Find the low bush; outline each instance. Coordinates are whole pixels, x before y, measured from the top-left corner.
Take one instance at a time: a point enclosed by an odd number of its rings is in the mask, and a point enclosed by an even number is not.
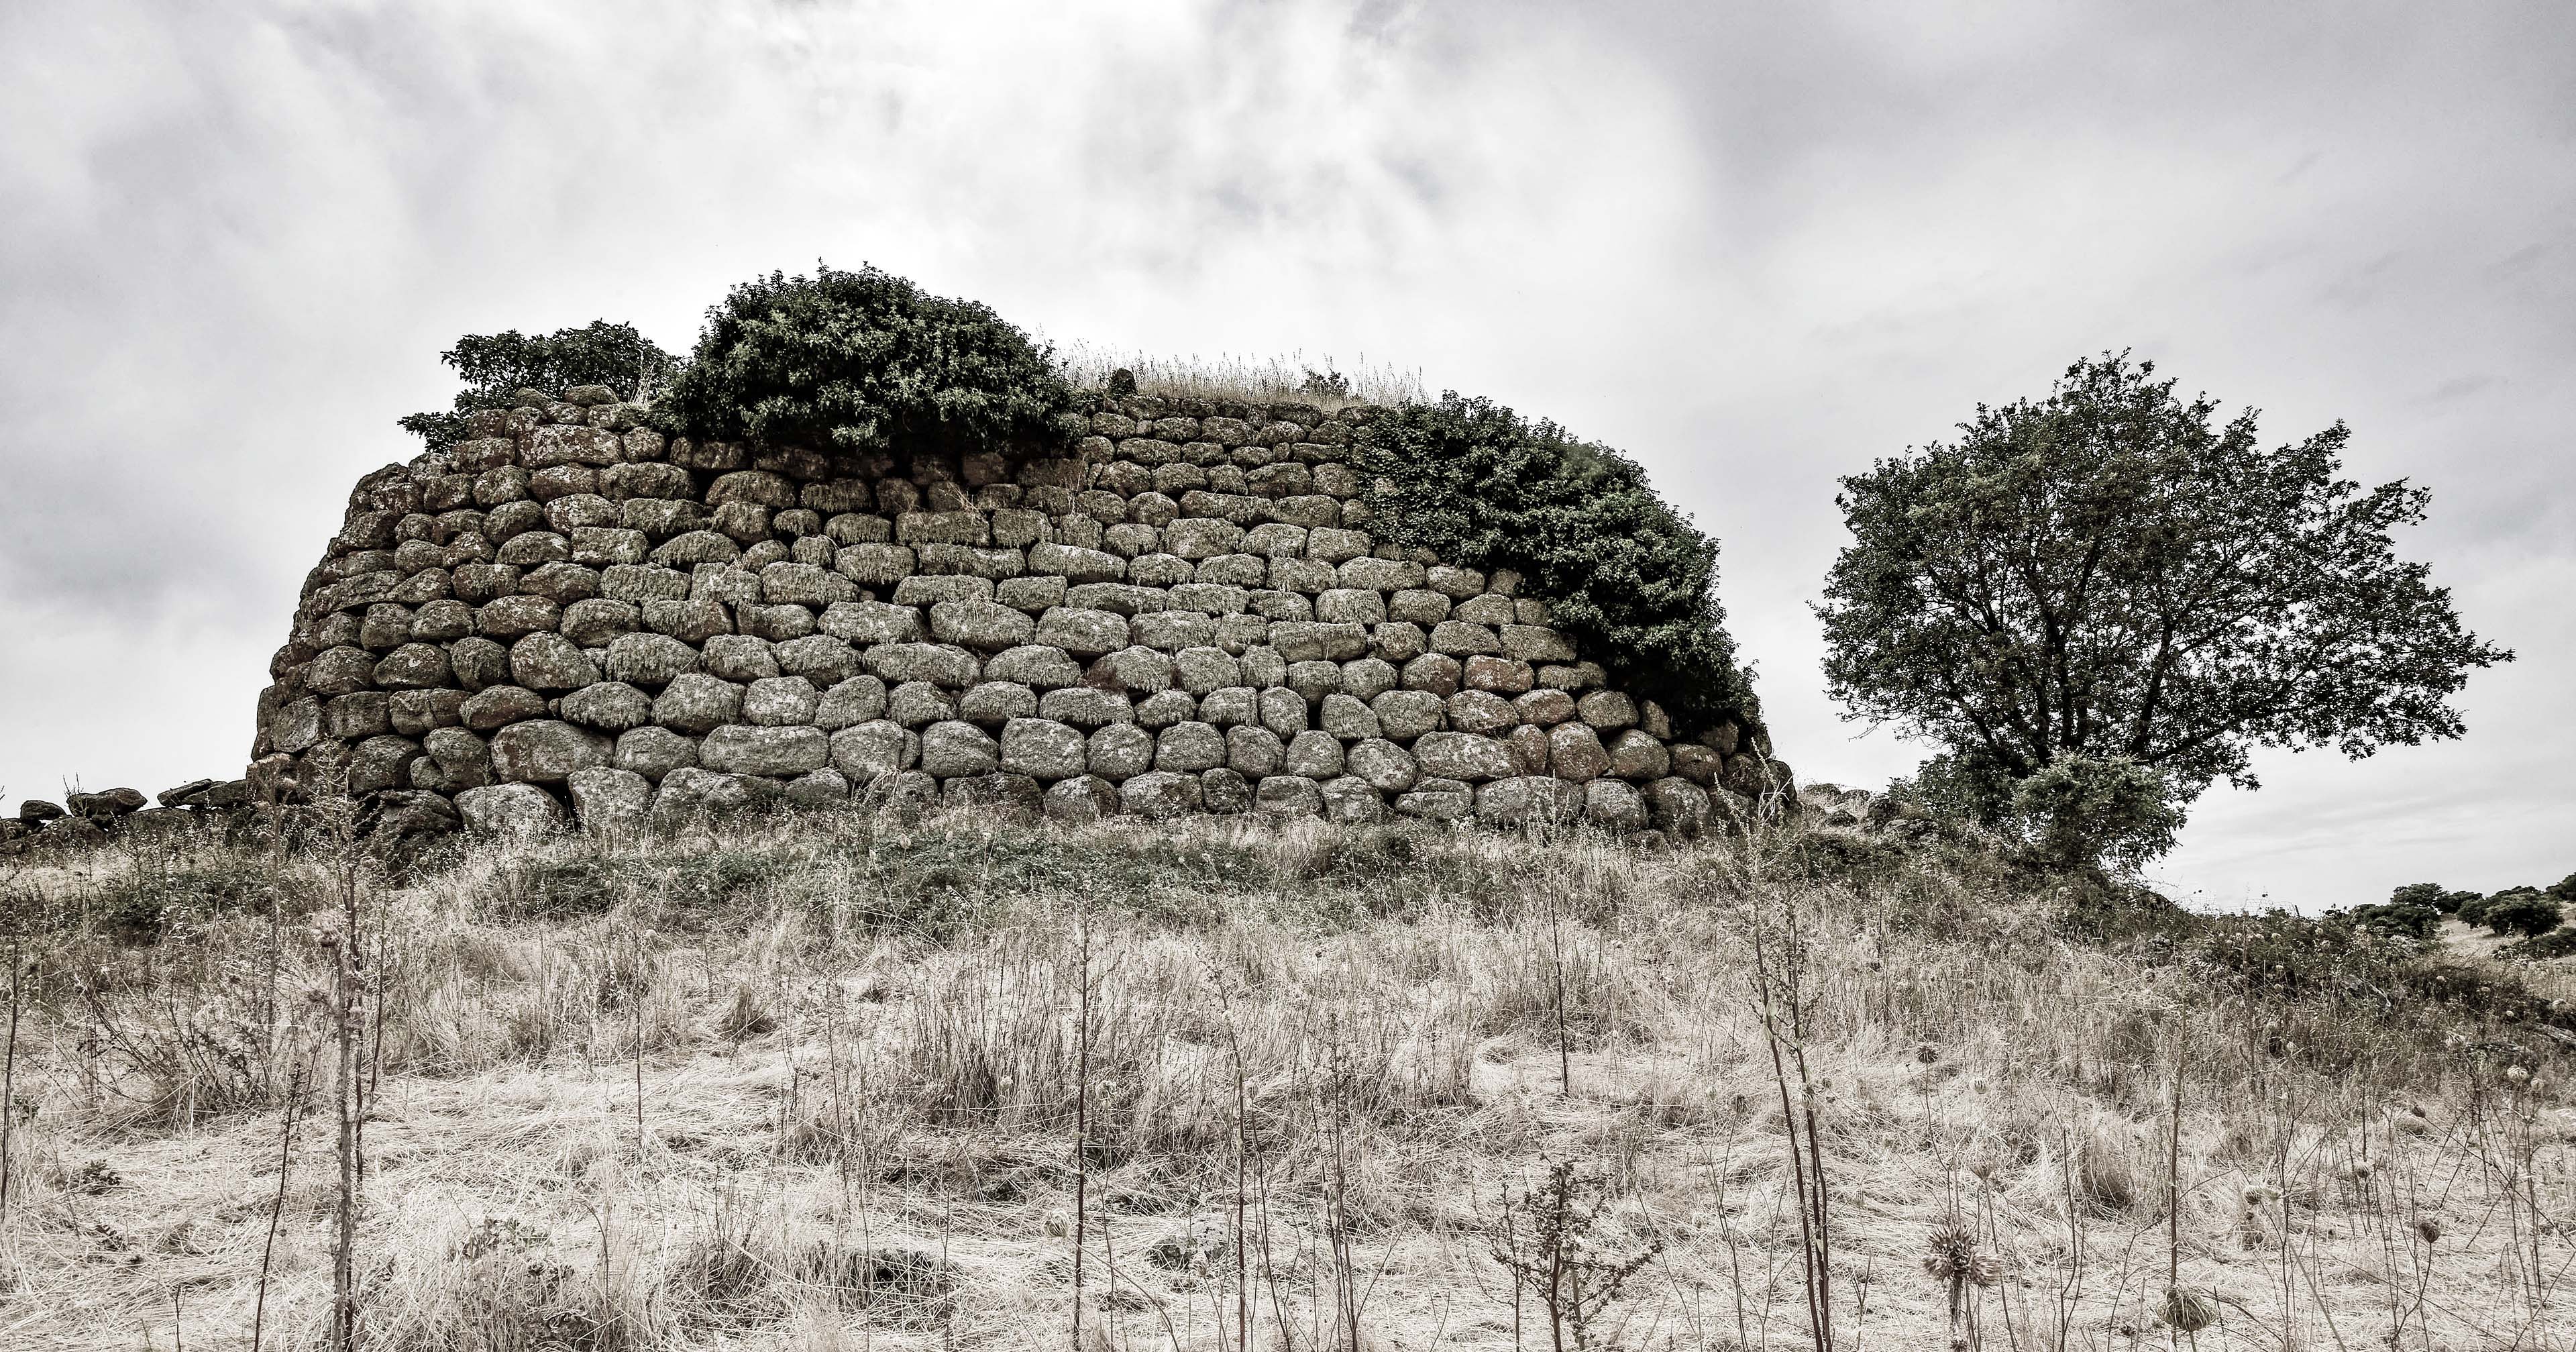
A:
[[[690,434],[762,444],[899,455],[994,450],[1033,454],[1060,448],[1079,430],[1071,390],[1056,370],[1048,350],[980,303],[930,296],[912,283],[867,266],[853,273],[819,265],[812,277],[777,274],[738,285],[709,312],[690,363],[674,383],[666,422]]]
[[[2443,919],[2443,912],[2434,906],[2421,903],[2392,901],[2355,908],[2349,913],[2356,924],[2381,932],[2428,942],[2437,936]]]
[[[464,438],[469,413],[512,407],[521,388],[556,394],[579,385],[605,385],[629,401],[650,401],[670,383],[677,365],[672,356],[641,335],[632,324],[596,320],[581,328],[565,328],[548,335],[524,335],[513,329],[490,335],[466,334],[440,358],[466,383],[450,411],[414,413],[398,420],[399,426],[422,437],[430,448],[444,447]]]
[[[152,944],[188,924],[255,907],[264,908],[279,896],[279,881],[264,870],[246,867],[184,867],[171,870],[144,870],[115,877],[94,894],[62,913],[63,920],[85,920],[100,933],[124,942]]]
[[[1713,588],[1718,545],[1652,490],[1641,467],[1615,449],[1576,438],[1551,421],[1529,422],[1498,402],[1448,393],[1437,402],[1398,407],[1362,426],[1356,463],[1372,478],[1370,527],[1379,535],[1471,568],[1516,570],[1548,605],[1555,625],[1581,638],[1624,687],[1661,703],[1684,731],[1705,727],[1733,713],[1753,717],[1758,708],[1749,681],[1738,665]]]
[[[2496,950],[2497,956],[2510,959],[2548,960],[2576,956],[2576,929],[2558,928],[2545,933],[2507,943]]]
[[[2487,899],[2477,922],[2484,924],[2493,934],[2535,937],[2559,928],[2563,920],[2563,910],[2560,902],[2537,889],[2525,887],[2508,890]]]

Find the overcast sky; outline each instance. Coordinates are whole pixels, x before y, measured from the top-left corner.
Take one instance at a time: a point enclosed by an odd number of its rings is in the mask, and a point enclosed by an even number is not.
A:
[[[0,782],[19,796],[240,774],[266,664],[355,475],[416,451],[392,420],[452,396],[437,356],[458,334],[627,318],[676,351],[727,284],[770,269],[870,261],[1066,342],[1167,353],[1326,354],[1419,367],[1427,387],[1486,394],[1631,451],[1725,548],[1720,589],[1786,755],[1804,777],[1879,785],[1923,751],[1842,721],[1819,690],[1818,581],[1843,541],[1834,479],[2048,381],[2077,355],[2126,347],[2231,406],[2259,406],[2272,444],[2348,420],[2354,477],[2429,485],[2433,518],[2401,547],[2433,562],[2474,630],[2522,657],[2469,683],[2466,740],[2373,758],[2263,756],[2261,792],[2212,791],[2160,877],[2203,903],[2345,904],[2420,878],[2487,889],[2576,871],[2576,452],[2576,6],[2539,4],[1936,4],[838,3],[833,0],[448,0],[438,5],[237,0],[9,0],[0,23]]]

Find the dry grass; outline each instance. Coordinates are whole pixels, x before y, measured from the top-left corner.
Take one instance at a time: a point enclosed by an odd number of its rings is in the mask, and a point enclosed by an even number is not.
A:
[[[2547,1039],[2430,1004],[2384,1018],[2369,992],[2261,998],[2141,944],[2069,940],[2049,898],[1954,860],[1823,868],[1796,837],[1638,854],[1608,840],[1224,822],[1062,829],[953,816],[909,824],[822,815],[727,826],[676,840],[484,847],[397,882],[361,878],[370,966],[362,1346],[385,1349],[1031,1347],[1070,1338],[1077,1170],[1083,1184],[1086,1347],[1232,1349],[1239,1320],[1263,1348],[1381,1347],[1548,1345],[1548,1332],[1491,1255],[1503,1205],[1568,1160],[1609,1200],[1585,1240],[1608,1261],[1663,1245],[1589,1330],[1601,1347],[1807,1346],[1781,1096],[1751,1003],[1747,938],[1795,923],[1833,1231],[1830,1295],[1843,1347],[2165,1347],[2167,1094],[2181,1052],[2181,1281],[2216,1297],[2202,1348],[2558,1348],[2576,1345],[2568,1111]],[[20,1032],[0,1348],[246,1348],[273,1206],[278,1214],[266,1345],[321,1347],[331,1280],[332,1147],[316,991],[326,965],[306,926],[344,878],[327,838],[294,852],[180,839],[2,877],[35,968]]]
[[[1287,402],[1310,404],[1328,413],[1359,404],[1387,406],[1423,402],[1426,397],[1420,369],[1370,362],[1363,356],[1355,365],[1344,366],[1328,355],[1310,358],[1302,352],[1266,357],[1229,355],[1176,357],[1122,352],[1076,343],[1057,352],[1058,365],[1069,381],[1081,388],[1103,388],[1114,370],[1126,369],[1135,377],[1138,393],[1171,397],[1238,400],[1255,404]]]

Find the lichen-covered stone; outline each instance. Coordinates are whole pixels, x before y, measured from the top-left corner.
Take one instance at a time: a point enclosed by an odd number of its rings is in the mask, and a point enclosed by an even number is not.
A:
[[[1463,732],[1446,731],[1426,733],[1417,738],[1410,749],[1424,775],[1473,783],[1511,777],[1515,768],[1506,747],[1494,738]]]
[[[1608,746],[1609,762],[1608,773],[1623,779],[1640,782],[1664,778],[1671,773],[1670,757],[1662,741],[1640,728],[1629,728],[1618,733]]]
[[[1476,813],[1479,820],[1494,825],[1566,825],[1579,819],[1585,804],[1584,787],[1553,776],[1520,776],[1498,780],[1481,785],[1476,791]]]
[[[704,735],[717,727],[739,722],[744,686],[701,673],[686,673],[672,679],[654,702],[654,721],[661,726],[685,733]]]
[[[1672,835],[1686,839],[1700,835],[1710,827],[1713,800],[1708,790],[1680,777],[1670,777],[1647,783],[1642,792],[1654,825]]]
[[[1131,627],[1124,617],[1108,611],[1059,607],[1046,611],[1035,628],[1031,642],[1061,650],[1080,658],[1097,658],[1127,646]]]
[[[1324,803],[1320,786],[1312,779],[1301,776],[1282,774],[1262,779],[1256,787],[1255,811],[1264,816],[1288,818],[1317,816],[1323,811]]]
[[[890,685],[913,680],[925,681],[950,689],[964,689],[976,680],[980,666],[973,654],[962,648],[948,645],[910,643],[873,645],[865,651],[864,660],[869,670]]]
[[[1235,685],[1207,691],[1199,697],[1200,717],[1214,726],[1224,728],[1255,723],[1258,719],[1257,692],[1247,686]]]
[[[542,719],[512,723],[493,734],[490,745],[494,778],[503,783],[560,783],[574,771],[607,765],[613,746],[608,737],[560,720]]]
[[[810,726],[757,726],[746,724],[728,724],[709,731],[699,747],[699,763],[709,770],[772,777],[788,777],[821,768],[829,759],[829,740],[820,729]]]
[[[1603,778],[1585,784],[1583,816],[1585,820],[1606,830],[1623,833],[1643,830],[1651,824],[1652,816],[1645,798],[1635,787],[1621,779]]]
[[[560,831],[565,823],[562,806],[549,794],[532,784],[517,783],[468,789],[456,795],[456,806],[467,831],[479,836],[515,839],[534,839]]]
[[[999,767],[999,745],[990,734],[970,723],[952,720],[929,725],[921,734],[921,768],[937,779],[994,773]]]
[[[1117,813],[1120,794],[1115,786],[1097,776],[1081,775],[1055,783],[1046,789],[1042,802],[1042,812],[1049,820],[1072,825],[1090,824]]]
[[[1632,698],[1625,693],[1609,690],[1596,690],[1581,697],[1577,702],[1578,715],[1584,723],[1597,730],[1609,731],[1633,726],[1638,720],[1638,711]]]
[[[1092,663],[1086,674],[1086,682],[1101,688],[1139,696],[1147,695],[1170,687],[1174,668],[1169,655],[1141,646],[1130,646],[1104,655]]]
[[[1169,820],[1197,809],[1203,799],[1199,775],[1157,770],[1138,774],[1121,784],[1119,790],[1122,809],[1129,814],[1153,821]]]
[[[1415,758],[1403,748],[1383,738],[1369,738],[1355,742],[1348,748],[1345,758],[1347,771],[1382,793],[1401,793],[1411,789],[1420,777]]]
[[[742,721],[759,727],[813,724],[821,696],[813,683],[801,677],[771,676],[751,680],[745,693],[742,709]]]
[[[1339,824],[1353,825],[1374,823],[1385,819],[1388,814],[1387,804],[1380,791],[1364,780],[1355,776],[1341,776],[1322,783],[1319,790],[1324,818]]]
[[[1029,776],[1046,783],[1086,775],[1088,762],[1087,740],[1083,733],[1066,724],[1034,717],[1015,717],[1006,724],[1000,742],[1000,767],[1005,771]]]
[[[1156,738],[1155,769],[1193,774],[1228,763],[1228,749],[1226,735],[1205,722],[1183,721],[1164,727]]]
[[[573,772],[566,782],[581,828],[595,835],[633,834],[644,827],[654,791],[652,782],[632,771],[605,766]]]
[[[612,761],[615,768],[633,772],[656,784],[673,770],[695,766],[697,762],[697,743],[669,729],[656,726],[643,726],[629,730],[618,737]]]
[[[1295,690],[1282,687],[1272,687],[1261,691],[1258,697],[1259,718],[1263,726],[1284,739],[1308,728],[1309,702]]]
[[[1106,724],[1092,732],[1087,740],[1087,763],[1091,773],[1113,782],[1121,782],[1150,769],[1157,747],[1156,736],[1129,722]]]
[[[919,760],[920,736],[891,721],[873,720],[838,731],[830,737],[830,760],[833,767],[861,788],[911,769]]]
[[[631,633],[612,640],[607,647],[603,673],[607,679],[622,681],[647,690],[658,690],[682,676],[699,671],[701,658],[698,650],[679,640],[663,634]]]

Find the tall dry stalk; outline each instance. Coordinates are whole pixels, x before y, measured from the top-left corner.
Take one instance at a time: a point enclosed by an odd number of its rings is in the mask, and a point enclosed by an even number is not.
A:
[[[361,884],[365,863],[357,839],[355,803],[341,790],[320,798],[326,827],[330,830],[338,908],[324,937],[332,967],[328,1008],[336,1063],[334,1093],[337,1134],[338,1177],[334,1211],[332,1345],[341,1352],[355,1352],[359,1310],[355,1255],[363,1188],[362,1122],[366,1111],[360,1056],[364,1030],[360,965],[362,960]]]
[[[1084,1263],[1088,1194],[1088,1137],[1092,1039],[1091,996],[1092,896],[1087,888],[1078,895],[1077,952],[1079,967],[1077,994],[1077,1090],[1073,1160],[1076,1169],[1074,1214],[1071,1226],[1073,1299],[1072,1320],[1072,1347],[1078,1352],[1084,1347],[1082,1322],[1085,1293],[1085,1268]]]
[[[13,1167],[12,1153],[16,1107],[14,1088],[19,1035],[22,981],[26,966],[20,938],[13,933],[11,941],[11,965],[5,1061],[0,1063],[0,1247],[8,1243]]]
[[[1818,1352],[1831,1352],[1835,1344],[1831,1292],[1830,1194],[1821,1150],[1816,1107],[1817,1096],[1807,1056],[1807,1016],[1811,999],[1806,978],[1810,956],[1796,899],[1784,896],[1778,903],[1776,919],[1760,901],[1748,908],[1746,929],[1751,942],[1754,1011],[1763,1028],[1774,1082],[1780,1099],[1788,1160],[1799,1205],[1800,1256],[1810,1335]],[[1797,1088],[1794,1103],[1791,1085],[1793,1069]]]
[[[1550,889],[1550,922],[1551,989],[1560,1078],[1560,1094],[1571,1097],[1570,1066],[1570,1036],[1567,1008],[1563,903],[1562,891]]]
[[[291,1068],[281,1123],[278,1179],[265,1229],[254,1304],[254,1318],[251,1333],[251,1352],[257,1352],[261,1346],[264,1327],[265,1306],[272,1279],[276,1240],[281,1221],[291,1167],[296,1112],[302,1098],[303,1078],[301,1067]]]

